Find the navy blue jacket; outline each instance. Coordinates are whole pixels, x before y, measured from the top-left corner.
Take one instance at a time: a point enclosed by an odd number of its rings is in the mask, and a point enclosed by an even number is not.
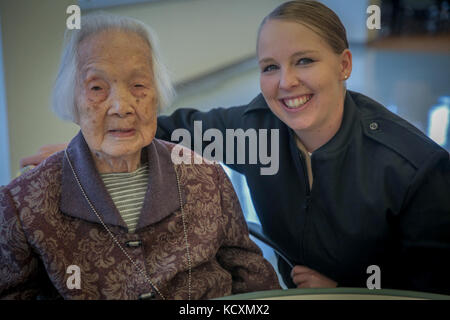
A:
[[[437,145],[412,125],[389,111],[380,104],[361,94],[347,91],[345,99],[343,121],[336,135],[312,154],[313,186],[310,190],[303,157],[295,143],[294,132],[276,117],[270,110],[261,94],[247,105],[201,112],[193,109],[179,109],[170,116],[159,116],[157,137],[170,140],[172,131],[178,128],[187,128],[193,134],[193,122],[201,119],[203,132],[211,127],[220,130],[225,137],[226,129],[279,129],[279,169],[276,175],[261,175],[260,168],[268,166],[261,164],[230,164],[231,168],[245,175],[254,205],[265,234],[285,251],[294,264],[307,266],[338,282],[338,286],[353,287],[365,287],[369,275],[367,268],[371,265],[379,265],[381,272],[381,287],[443,293],[450,293],[450,166],[449,153]],[[290,275],[291,268],[280,258],[277,265],[288,287],[294,287]],[[209,143],[204,141],[203,148]]]

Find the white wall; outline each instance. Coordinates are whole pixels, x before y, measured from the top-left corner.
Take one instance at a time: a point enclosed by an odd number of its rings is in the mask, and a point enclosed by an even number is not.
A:
[[[284,1],[281,0],[201,0],[175,1],[171,0],[145,4],[108,8],[103,11],[131,16],[143,21],[153,27],[159,36],[163,55],[173,74],[174,82],[184,81],[196,77],[240,60],[255,54],[257,29],[263,17],[279,4]]]
[[[11,178],[15,176],[19,167],[19,158],[37,152],[38,147],[46,143],[55,143],[59,141],[67,141],[76,131],[76,127],[58,120],[49,109],[49,98],[60,55],[61,43],[65,26],[65,10],[72,0],[42,0],[38,1],[22,0],[1,0],[0,5],[0,10],[2,29],[4,72],[9,133],[9,154]]]
[[[368,15],[366,12],[367,8],[370,4],[370,0],[319,0],[324,4],[334,11],[339,17],[346,28],[348,41],[350,43],[364,43],[367,41],[368,31],[366,27],[366,22]]]

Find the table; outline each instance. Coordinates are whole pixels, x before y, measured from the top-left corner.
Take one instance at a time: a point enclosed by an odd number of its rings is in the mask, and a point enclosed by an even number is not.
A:
[[[249,293],[232,295],[216,299],[217,300],[431,300],[450,300],[450,296],[438,294],[413,291],[388,289],[375,289],[371,290],[364,288],[327,288],[325,289],[299,289],[273,290],[254,292]]]

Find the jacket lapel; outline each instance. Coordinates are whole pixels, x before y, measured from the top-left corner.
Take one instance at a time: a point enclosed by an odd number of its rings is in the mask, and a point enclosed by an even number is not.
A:
[[[148,155],[149,169],[149,179],[148,186],[144,203],[136,230],[158,222],[162,220],[174,212],[180,209],[180,203],[175,170],[171,157],[171,152],[162,140],[154,139],[150,145],[145,149]],[[183,204],[186,203],[184,194],[182,191],[182,198]]]
[[[62,171],[61,200],[60,207],[61,211],[70,216],[96,223],[101,223],[93,211],[78,185],[77,177],[88,198],[99,215],[106,224],[119,226],[124,228],[128,228],[114,204],[96,168],[86,141],[80,131],[69,144],[66,151],[76,175],[76,178],[66,156],[64,156]],[[143,149],[143,152],[147,152],[149,165],[149,175],[147,191],[137,228],[139,229],[162,220],[180,208],[179,195],[177,185],[177,180],[169,149],[163,142],[154,139],[150,145]],[[183,204],[186,198],[182,192]]]
[[[67,154],[64,157],[62,171],[62,184],[60,208],[62,212],[70,216],[96,223],[100,223],[83,194],[78,184],[67,158],[68,155],[71,164],[80,183],[90,201],[97,212],[106,224],[119,226],[127,228],[104,185],[102,180],[96,168],[88,146],[81,132],[81,130],[69,144],[66,150]]]

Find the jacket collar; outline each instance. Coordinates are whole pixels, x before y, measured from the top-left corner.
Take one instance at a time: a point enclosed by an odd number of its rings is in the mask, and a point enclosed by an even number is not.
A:
[[[247,106],[244,112],[244,114],[256,110],[263,110],[265,109],[270,111],[270,110],[262,94],[261,93],[255,97]]]
[[[347,90],[345,96],[343,117],[341,125],[337,132],[329,141],[319,148],[313,153],[313,157],[317,159],[326,159],[334,156],[345,148],[351,141],[354,134],[355,129],[357,128],[360,116],[356,105],[352,97],[353,92]],[[296,150],[295,134],[294,130],[289,128],[289,134],[290,138],[291,146],[295,146],[292,150]]]
[[[169,150],[161,141],[154,139],[150,145],[144,148],[142,152],[147,152],[149,168],[148,186],[142,210],[136,230],[157,222],[163,219],[180,208],[176,174],[171,159]],[[93,206],[106,224],[119,226],[127,229],[127,227],[114,204],[96,168],[91,154],[85,139],[80,131],[70,143],[66,151],[71,163],[80,183]],[[61,199],[60,206],[61,211],[70,216],[96,223],[100,223],[81,191],[66,156],[64,156],[62,171]]]
[[[351,95],[351,91],[347,90],[345,96],[344,105],[344,109],[342,122],[340,127],[336,134],[326,143],[314,152],[315,157],[326,158],[329,156],[333,156],[337,153],[344,149],[351,141],[354,134],[354,130],[358,125],[358,120],[359,116],[357,107]]]

